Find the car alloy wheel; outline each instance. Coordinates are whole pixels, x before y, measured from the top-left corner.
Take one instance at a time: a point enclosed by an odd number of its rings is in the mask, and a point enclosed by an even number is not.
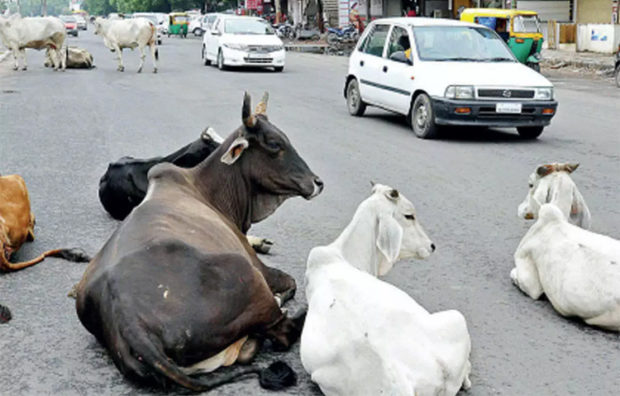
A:
[[[362,116],[364,113],[366,108],[366,104],[362,101],[357,80],[352,78],[347,85],[347,106],[350,114],[354,116]]]

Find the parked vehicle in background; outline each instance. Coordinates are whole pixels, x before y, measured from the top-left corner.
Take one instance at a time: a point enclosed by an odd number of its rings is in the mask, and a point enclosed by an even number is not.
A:
[[[328,27],[327,32],[327,42],[330,43],[335,42],[339,40],[357,40],[359,35],[356,28],[353,24],[349,24],[341,29],[340,28]]]
[[[315,41],[320,39],[320,32],[318,27],[312,27],[307,24],[303,24],[299,23],[294,27],[294,38],[300,40],[313,40]]]
[[[156,14],[154,13],[135,13],[133,14],[134,18],[144,18],[148,20],[156,27],[157,33],[157,44],[160,45],[162,44],[163,26],[164,25],[160,24]]]
[[[615,67],[615,80],[617,87],[619,87],[620,89],[620,46],[619,44],[618,50],[616,54]]]
[[[292,40],[296,39],[295,38],[295,31],[294,26],[287,21],[288,22],[281,23],[273,26],[279,38],[286,38]]]
[[[211,29],[204,34],[202,50],[202,58],[205,65],[210,65],[213,61],[221,71],[230,66],[250,66],[273,67],[276,72],[280,72],[284,69],[285,61],[285,52],[283,43],[276,35],[269,23],[262,18],[245,16],[219,15]]]
[[[65,25],[65,27],[67,34],[70,34],[74,36],[74,37],[78,37],[78,32],[77,21],[75,17],[70,15],[61,15],[59,18],[62,20]]]
[[[168,18],[167,14],[158,12],[155,13],[152,13],[156,16],[158,24],[158,27],[162,28],[161,29],[161,33],[162,35],[166,35],[168,30]]]
[[[189,24],[188,29],[189,32],[193,33],[193,35],[197,37],[201,36],[204,32],[203,28],[202,27],[202,21],[203,17],[200,15],[195,16],[191,17]]]
[[[86,31],[87,29],[87,22],[85,18],[81,15],[77,14],[73,14],[74,18],[76,19],[77,27],[79,30],[83,30]]]
[[[541,53],[543,42],[543,35],[537,13],[533,11],[518,10],[514,9],[473,8],[462,11],[460,19],[463,21],[481,24],[497,32],[502,39],[506,42],[513,53],[520,62],[539,72],[540,66]]]
[[[492,30],[481,25],[450,20],[417,17],[413,18],[387,18],[373,21],[364,32],[350,58],[344,93],[350,115],[362,116],[368,104],[408,116],[415,135],[421,138],[437,137],[442,125],[453,125],[493,127],[516,127],[523,139],[537,139],[556,113],[557,103],[554,99],[553,86],[544,76],[518,62],[503,40]]]
[[[169,38],[172,35],[177,35],[181,36],[185,38],[187,36],[189,21],[189,14],[182,12],[175,12],[169,14],[169,22],[167,32]]]
[[[203,33],[211,29],[212,26],[215,21],[219,15],[222,15],[219,13],[206,13],[201,19],[201,25],[203,32]]]

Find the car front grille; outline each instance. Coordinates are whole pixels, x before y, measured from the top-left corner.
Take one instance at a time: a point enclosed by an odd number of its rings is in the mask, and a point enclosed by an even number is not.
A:
[[[269,57],[253,58],[255,57],[250,58],[245,56],[244,61],[247,63],[263,64],[272,63],[273,59]]]
[[[478,97],[481,98],[515,99],[530,99],[534,98],[534,90],[532,89],[491,88],[479,88],[478,91]]]
[[[252,53],[267,53],[272,52],[277,50],[275,46],[267,46],[255,45],[252,45],[248,46],[248,51]]]

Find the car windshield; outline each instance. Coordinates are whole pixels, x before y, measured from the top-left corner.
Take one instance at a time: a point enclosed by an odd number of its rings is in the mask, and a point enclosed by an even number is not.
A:
[[[154,15],[150,15],[146,14],[148,15],[135,15],[135,17],[145,18],[146,19],[150,21],[155,24],[158,24],[158,21],[156,16]]]
[[[492,30],[481,27],[459,26],[418,26],[413,28],[417,51],[420,59],[428,61],[464,61],[489,62],[506,61],[515,62],[515,58],[502,39]]]
[[[248,19],[241,18],[237,19],[230,19],[225,21],[225,33],[234,34],[262,35],[270,35],[274,34],[274,32],[270,25],[264,21],[259,20],[255,19]]]
[[[61,16],[60,19],[64,22],[75,23],[76,21],[76,19],[74,17],[70,16]]]
[[[538,17],[535,15],[528,16],[521,15],[514,17],[513,28],[513,32],[518,33],[540,33],[540,27]]]

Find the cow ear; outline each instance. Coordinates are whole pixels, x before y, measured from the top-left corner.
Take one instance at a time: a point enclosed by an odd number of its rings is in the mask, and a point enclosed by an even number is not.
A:
[[[551,173],[555,170],[555,167],[552,165],[542,165],[537,168],[536,172],[539,177],[543,177],[546,176]]]
[[[573,172],[578,168],[580,164],[578,163],[565,163],[567,164],[563,164],[562,169],[563,170],[569,173],[569,174]]]
[[[403,230],[396,220],[391,216],[385,216],[379,220],[378,235],[376,243],[378,249],[384,256],[387,261],[392,264],[397,260],[400,252],[402,240]]]
[[[224,155],[221,158],[221,162],[222,162],[228,165],[232,165],[234,163],[239,159],[243,152],[249,145],[248,140],[243,137],[237,137],[231,144]]]
[[[244,92],[244,99],[242,109],[242,121],[244,125],[248,128],[253,128],[256,124],[256,119],[252,113],[251,104],[251,98],[248,92]]]

